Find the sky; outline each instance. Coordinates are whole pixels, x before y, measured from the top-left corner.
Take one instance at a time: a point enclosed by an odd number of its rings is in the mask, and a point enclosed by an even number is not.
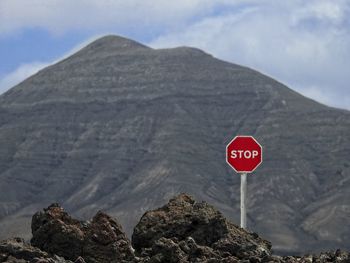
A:
[[[197,47],[221,59],[253,68],[276,79],[302,94],[327,105],[350,110],[350,0],[287,0],[283,1],[271,0],[181,0],[174,1],[158,0],[73,0],[0,0],[0,94],[17,84],[40,69],[68,56],[95,39],[107,34],[112,34],[124,36],[155,48],[186,46]]]

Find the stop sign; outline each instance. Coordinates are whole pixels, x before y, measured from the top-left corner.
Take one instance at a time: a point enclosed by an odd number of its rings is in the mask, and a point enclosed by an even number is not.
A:
[[[251,173],[261,164],[262,160],[262,148],[260,144],[251,136],[237,136],[226,146],[226,160],[229,165],[238,173]]]

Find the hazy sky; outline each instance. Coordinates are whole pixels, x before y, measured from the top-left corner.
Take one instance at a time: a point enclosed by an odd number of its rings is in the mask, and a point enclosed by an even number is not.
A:
[[[179,0],[175,1],[157,0],[144,1],[128,0],[0,0],[0,94],[38,70],[70,54],[97,37],[107,34],[115,34],[125,36],[156,48],[186,45],[200,48],[222,59],[254,68],[286,84],[291,88],[303,94],[328,105],[350,109],[350,0],[311,0],[307,1],[247,0]]]

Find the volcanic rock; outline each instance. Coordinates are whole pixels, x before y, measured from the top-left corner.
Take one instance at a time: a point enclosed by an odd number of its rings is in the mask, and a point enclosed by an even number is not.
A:
[[[316,263],[337,262],[335,263],[349,263],[350,261],[350,253],[348,252],[342,251],[338,249],[337,251],[322,252],[318,255],[312,255],[312,254],[299,257],[287,256],[283,257],[274,257],[279,259],[279,262],[284,262],[288,263],[291,262],[295,262]]]
[[[205,202],[198,202],[192,197],[186,194],[180,194],[169,201],[165,206],[145,213],[135,228],[132,242],[136,250],[134,254],[130,243],[116,220],[102,212],[98,212],[91,221],[79,221],[73,218],[57,204],[53,204],[46,209],[37,213],[33,217],[32,227],[33,233],[32,246],[26,243],[20,237],[0,242],[0,262],[15,263],[73,263],[68,259],[75,259],[75,263],[198,263],[234,263],[238,262],[253,263],[273,262],[280,263],[324,263],[329,262],[350,263],[350,254],[340,250],[324,252],[319,255],[306,255],[301,257],[289,256],[277,256],[272,254],[271,244],[254,233],[245,230],[228,221],[222,214],[213,207]]]
[[[84,225],[79,221],[73,218],[64,211],[64,209],[57,204],[54,204],[45,209],[33,215],[32,222],[32,232],[33,236],[31,240],[32,245],[50,253],[55,253],[66,258],[73,260],[77,259],[78,257],[82,255],[82,249],[85,237]]]
[[[221,260],[225,258],[245,259],[256,258],[262,258],[271,256],[271,245],[268,241],[261,239],[256,233],[250,233],[228,221],[221,213],[205,202],[196,202],[190,195],[182,194],[170,200],[168,204],[158,209],[146,212],[136,226],[132,238],[132,244],[136,251],[140,255],[148,255],[152,260],[155,256],[162,262],[167,262],[171,259],[178,260],[173,262],[202,262],[213,259]]]
[[[42,251],[38,248],[32,246],[26,243],[23,239],[19,238],[13,238],[0,242],[0,262],[13,263],[17,262],[20,263],[72,263],[72,262],[61,257],[54,255],[50,255],[49,253]]]
[[[98,212],[93,218],[86,228],[83,248],[82,255],[86,262],[90,263],[117,262],[131,261],[134,257],[130,242],[123,231],[121,225],[114,219],[106,214],[102,212]]]
[[[31,244],[45,251],[59,255],[67,259],[74,260],[80,257],[88,263],[121,262],[126,260],[130,260],[134,257],[130,242],[122,230],[121,226],[117,221],[101,211],[96,214],[91,221],[82,222],[74,219],[65,212],[64,209],[57,204],[53,204],[46,209],[35,214],[32,220],[32,232],[33,236],[31,240]]]

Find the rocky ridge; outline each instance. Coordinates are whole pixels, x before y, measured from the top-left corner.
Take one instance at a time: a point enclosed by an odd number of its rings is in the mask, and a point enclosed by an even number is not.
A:
[[[140,220],[134,230],[131,242],[123,231],[121,226],[115,219],[100,211],[90,221],[80,221],[73,218],[57,204],[53,204],[42,211],[37,212],[32,219],[32,238],[30,244],[19,238],[14,238],[0,242],[0,262],[47,263],[109,263],[113,262],[132,263],[178,263],[196,262],[211,263],[250,262],[254,263],[261,262],[350,262],[350,254],[339,250],[318,255],[309,255],[301,257],[288,256],[284,257],[274,255],[269,242],[260,237],[255,233],[248,232],[227,220],[219,211],[205,202],[198,202],[191,196],[184,194],[180,194],[169,201],[165,206],[145,213]]]

